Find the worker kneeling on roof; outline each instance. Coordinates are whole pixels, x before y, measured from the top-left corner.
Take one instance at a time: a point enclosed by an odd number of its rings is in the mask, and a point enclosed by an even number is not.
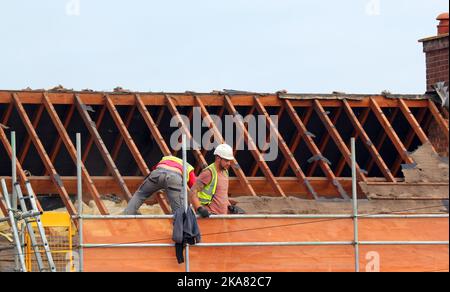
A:
[[[124,212],[125,215],[138,215],[138,210],[147,199],[153,194],[163,189],[166,193],[173,213],[180,208],[184,208],[183,185],[182,177],[183,169],[183,160],[174,156],[166,156],[154,167],[152,172],[144,181],[129,202]],[[194,169],[190,164],[187,165],[188,177],[188,186],[192,187],[196,180]]]
[[[230,214],[243,214],[244,211],[230,202],[228,197],[229,177],[228,169],[229,169],[234,158],[232,147],[226,144],[222,144],[216,147],[214,154],[215,156],[215,162],[210,165],[202,171],[191,190],[190,199],[195,209],[201,217],[209,217],[211,213],[217,215]]]

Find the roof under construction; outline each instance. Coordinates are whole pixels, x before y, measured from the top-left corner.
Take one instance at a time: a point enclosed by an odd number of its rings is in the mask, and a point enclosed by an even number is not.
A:
[[[273,134],[278,144],[279,156],[274,161],[266,162],[261,156],[265,153],[257,148],[236,151],[236,162],[232,167],[229,192],[231,196],[293,196],[312,199],[331,198],[348,198],[351,191],[351,171],[350,138],[357,137],[357,177],[360,184],[366,187],[398,186],[420,188],[424,183],[406,181],[402,166],[412,168],[417,164],[412,155],[421,145],[430,145],[432,152],[439,152],[438,145],[430,137],[431,129],[448,142],[449,134],[448,121],[428,95],[353,95],[338,93],[328,95],[279,93],[267,94],[233,91],[206,93],[155,93],[71,91],[64,90],[44,91],[0,91],[0,140],[0,177],[11,179],[11,156],[10,131],[15,131],[17,137],[18,177],[20,181],[29,180],[38,195],[59,194],[70,214],[77,213],[69,196],[76,193],[76,166],[75,133],[81,133],[83,144],[83,179],[85,192],[95,201],[100,214],[109,214],[99,195],[112,194],[129,199],[153,166],[164,155],[178,155],[169,142],[173,133],[179,129],[169,124],[174,116],[188,139],[192,139],[191,127],[182,119],[183,114],[192,121],[195,109],[199,109],[202,117],[210,125],[201,132],[212,130],[216,138],[223,141],[223,137],[210,116],[215,115],[224,121],[225,115],[262,116],[266,118],[270,127],[270,115],[278,116],[278,129]],[[202,149],[188,151],[188,161],[194,165],[197,173],[213,159],[213,152]],[[244,141],[247,146],[257,145],[243,122],[237,122],[235,127],[243,133],[234,144]],[[169,209],[160,194],[157,199],[167,213]],[[436,183],[436,187],[448,187],[448,178],[446,182]],[[359,191],[361,196],[368,192]]]

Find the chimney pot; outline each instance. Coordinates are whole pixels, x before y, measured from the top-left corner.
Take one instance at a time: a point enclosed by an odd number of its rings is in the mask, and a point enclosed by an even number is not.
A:
[[[449,32],[449,13],[441,13],[437,18],[440,22],[438,26],[438,35],[448,34]]]

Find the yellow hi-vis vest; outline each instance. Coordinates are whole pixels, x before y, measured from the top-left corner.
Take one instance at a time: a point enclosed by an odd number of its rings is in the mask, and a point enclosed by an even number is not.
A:
[[[218,175],[217,170],[215,166],[215,163],[214,163],[210,165],[204,170],[210,170],[212,175],[210,183],[203,188],[203,190],[198,193],[199,200],[202,205],[210,205],[216,192],[218,180]],[[229,175],[227,170],[225,171],[227,176]]]
[[[178,163],[182,166],[183,164],[183,160],[177,157],[173,156],[166,156],[162,158],[160,162],[168,161],[172,161]],[[195,170],[194,169],[188,162],[187,164],[187,180],[188,182],[191,172]]]

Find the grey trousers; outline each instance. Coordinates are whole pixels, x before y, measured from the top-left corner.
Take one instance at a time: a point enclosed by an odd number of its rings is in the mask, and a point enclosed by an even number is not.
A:
[[[127,207],[124,212],[125,215],[138,215],[138,210],[147,199],[158,191],[163,190],[166,192],[173,214],[179,208],[184,208],[184,200],[182,192],[182,176],[178,173],[168,170],[159,168],[153,171],[144,181],[128,203]]]

